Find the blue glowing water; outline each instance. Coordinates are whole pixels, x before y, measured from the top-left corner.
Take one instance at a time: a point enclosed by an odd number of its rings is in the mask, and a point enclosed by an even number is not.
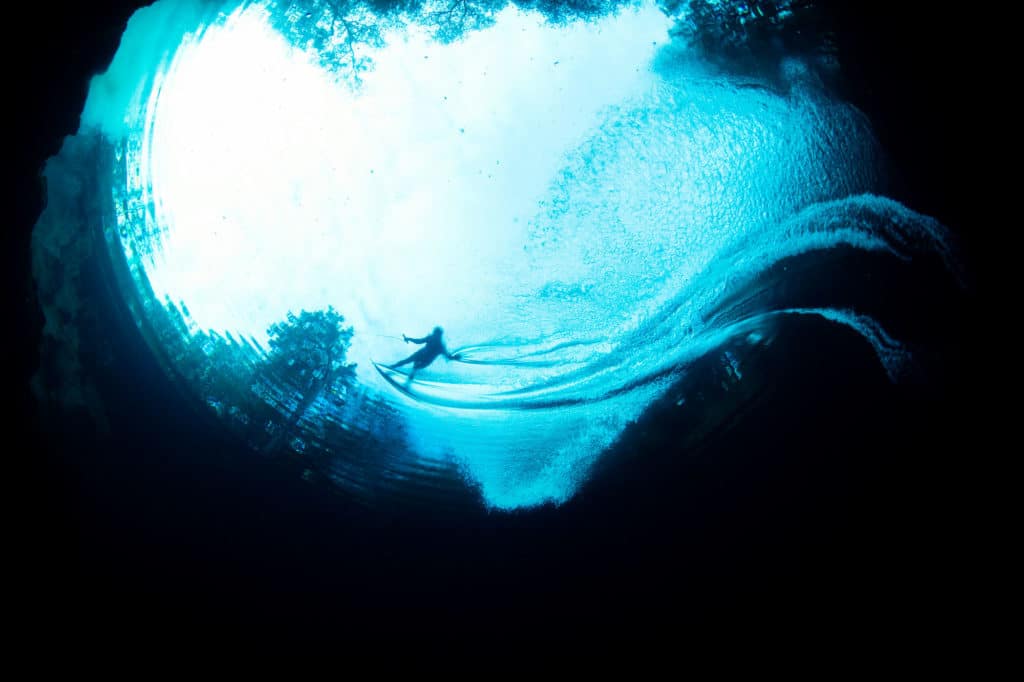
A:
[[[787,62],[781,80],[771,84],[710,71],[669,40],[666,19],[651,2],[599,20],[552,28],[534,16],[509,10],[490,27],[448,46],[413,40],[380,49],[360,91],[346,91],[269,29],[262,6],[248,7],[183,40],[177,55],[147,78],[150,94],[129,100],[130,115],[101,116],[93,94],[83,124],[96,126],[128,148],[129,188],[114,188],[119,208],[134,200],[143,211],[119,211],[120,245],[155,292],[187,307],[196,326],[258,339],[288,311],[335,306],[356,329],[351,352],[364,390],[397,406],[408,428],[411,449],[425,461],[454,457],[493,507],[513,508],[566,500],[575,492],[602,451],[695,361],[736,338],[758,343],[774,320],[790,314],[816,315],[854,329],[870,343],[891,378],[899,378],[908,351],[867,311],[847,306],[805,305],[798,296],[754,297],[768,273],[792,258],[848,249],[910,261],[922,254],[937,254],[955,271],[954,256],[942,225],[884,197],[885,165],[866,118],[831,94],[799,61]],[[377,367],[409,354],[398,334],[419,335],[442,323],[459,361],[438,360],[409,383]],[[198,71],[234,73],[232,83],[189,89]]]

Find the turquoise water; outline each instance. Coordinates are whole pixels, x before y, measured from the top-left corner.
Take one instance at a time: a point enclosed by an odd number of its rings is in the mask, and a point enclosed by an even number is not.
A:
[[[323,422],[369,430],[383,404],[399,415],[409,456],[426,471],[451,461],[492,507],[509,509],[568,500],[625,427],[684,376],[690,364],[730,342],[765,343],[775,322],[788,315],[814,315],[855,330],[871,345],[891,379],[900,380],[913,354],[863,303],[802,303],[819,284],[784,264],[852,249],[905,265],[936,256],[956,277],[955,255],[944,226],[886,197],[886,164],[866,117],[831,93],[808,63],[790,58],[770,81],[715,70],[669,33],[673,21],[652,3],[635,4],[598,18],[557,23],[510,7],[491,13],[489,25],[442,43],[412,20],[383,22],[357,12],[377,32],[362,42],[346,41],[334,21],[330,40],[303,41],[301,23],[281,21],[279,5],[161,1],[135,15],[109,73],[94,80],[82,119],[82,135],[101,135],[112,147],[118,172],[110,200],[112,255],[127,262],[133,277],[125,283],[182,313],[185,336],[214,332],[249,340],[255,353],[266,350],[267,328],[294,310],[341,310],[354,332],[348,359],[357,363],[357,385],[342,398],[322,397],[299,426],[323,434]],[[388,383],[373,363],[391,363],[411,352],[400,335],[420,336],[443,324],[449,346],[462,361],[437,360],[403,391]],[[168,310],[157,304],[139,316],[164,316]]]

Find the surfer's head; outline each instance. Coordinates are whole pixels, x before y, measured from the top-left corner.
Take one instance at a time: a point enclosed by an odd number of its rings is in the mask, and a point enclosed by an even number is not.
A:
[[[443,334],[443,328],[439,326],[435,326],[435,327],[432,332],[434,336],[439,336]]]

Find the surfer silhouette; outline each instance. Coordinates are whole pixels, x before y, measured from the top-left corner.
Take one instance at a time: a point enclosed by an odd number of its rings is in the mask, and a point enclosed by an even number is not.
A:
[[[448,351],[443,342],[443,329],[437,325],[430,334],[421,338],[413,338],[403,334],[402,338],[407,343],[423,344],[423,347],[408,357],[395,364],[391,365],[391,369],[395,369],[412,362],[413,367],[408,376],[407,382],[411,382],[416,372],[430,365],[439,355],[443,355],[448,359],[459,359],[458,354],[453,354]]]

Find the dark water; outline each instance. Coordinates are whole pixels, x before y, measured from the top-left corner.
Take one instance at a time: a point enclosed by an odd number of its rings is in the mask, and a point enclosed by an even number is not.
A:
[[[89,72],[100,69],[113,52],[131,4],[96,3],[89,11],[50,20],[46,46],[27,75],[26,120],[16,135],[19,183],[11,269],[15,344],[17,430],[26,427],[24,445],[12,449],[26,496],[15,515],[40,622],[53,612],[82,626],[100,612],[156,626],[206,626],[290,632],[356,625],[373,630],[404,618],[391,609],[420,608],[419,623],[467,623],[482,617],[526,631],[560,631],[578,623],[621,628],[623,614],[659,612],[677,623],[717,618],[810,619],[895,634],[894,616],[938,631],[965,602],[949,584],[972,545],[960,502],[969,494],[964,461],[981,449],[971,407],[977,399],[970,367],[975,291],[936,298],[948,304],[949,334],[927,351],[934,372],[923,382],[894,385],[860,336],[807,318],[784,324],[775,343],[745,365],[758,377],[756,393],[718,392],[722,368],[709,360],[688,378],[703,397],[690,418],[681,418],[669,395],[628,431],[577,496],[564,505],[514,513],[487,513],[472,491],[453,489],[439,508],[431,490],[409,492],[402,504],[369,511],[310,474],[296,461],[256,460],[214,421],[205,419],[165,376],[108,286],[101,258],[80,264],[98,303],[90,313],[115,343],[119,360],[96,378],[111,428],[101,435],[85,415],[39,413],[27,386],[37,361],[41,319],[32,299],[27,240],[42,200],[33,172],[75,127]],[[859,3],[834,7],[848,96],[866,112],[902,175],[896,199],[943,222],[961,239],[969,268],[978,273],[988,234],[975,194],[975,103],[950,95],[949,71],[967,57],[947,49],[952,36],[963,37],[971,19]],[[910,331],[943,313],[924,309],[900,322]]]

